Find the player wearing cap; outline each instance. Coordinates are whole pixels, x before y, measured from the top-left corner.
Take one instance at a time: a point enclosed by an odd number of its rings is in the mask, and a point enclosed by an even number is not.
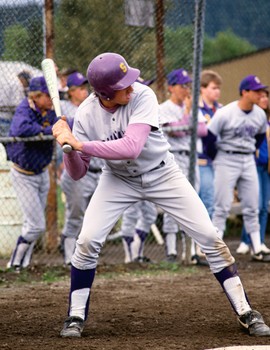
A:
[[[270,195],[270,128],[270,115],[269,94],[269,90],[264,90],[261,95],[261,97],[258,105],[263,109],[266,115],[268,125],[265,138],[258,149],[256,149],[255,157],[258,176],[259,182],[259,219],[260,227],[261,247],[261,251],[266,253],[270,253],[270,249],[266,246],[265,241],[265,234],[267,229],[268,217],[268,210]],[[239,246],[235,251],[239,254],[245,254],[249,253],[251,244],[250,239],[246,232],[244,225],[243,226],[241,236],[241,242]]]
[[[164,131],[164,134],[171,146],[170,150],[174,155],[175,160],[183,172],[185,176],[188,176],[190,164],[190,146],[191,138],[189,129],[181,131],[173,129],[178,126],[191,127],[191,82],[193,82],[184,68],[174,70],[168,74],[167,78],[168,90],[170,95],[170,99],[160,104],[160,122],[162,126],[171,127],[168,131]],[[165,233],[166,253],[168,262],[175,262],[177,258],[177,234],[179,230],[178,224],[171,216],[164,212],[163,221],[163,232]],[[191,252],[191,257],[192,263],[199,265],[204,265],[206,264],[196,253],[194,241],[192,239]],[[205,136],[207,133],[207,129],[204,117],[201,114],[201,117],[198,121],[198,136]],[[182,231],[182,260],[185,260],[185,236]],[[195,187],[198,192],[199,186],[199,170],[197,165],[196,168],[196,176]]]
[[[135,82],[141,72],[137,69],[130,67],[122,56],[115,53],[104,53],[96,57],[90,62],[87,73],[89,82],[95,91],[80,105],[76,114],[72,133],[64,118],[56,123],[52,131],[60,144],[67,143],[73,147],[73,151],[63,157],[68,172],[75,180],[83,177],[86,173],[92,156],[103,158],[106,162],[97,188],[88,205],[72,259],[70,292],[68,316],[61,332],[61,337],[80,337],[88,314],[91,290],[99,255],[106,238],[121,215],[128,207],[140,200],[149,200],[170,214],[185,231],[198,243],[205,253],[212,271],[226,293],[241,325],[250,334],[260,336],[270,335],[270,330],[259,313],[251,308],[237,272],[235,261],[226,245],[218,235],[201,200],[175,162],[173,154],[168,151],[169,145],[159,128],[157,99],[151,88]]]
[[[233,192],[236,186],[238,190],[238,195],[241,201],[244,224],[247,232],[250,235],[253,253],[252,259],[256,261],[270,262],[270,255],[261,251],[260,232],[258,217],[258,210],[259,186],[254,153],[264,139],[267,125],[264,111],[258,105],[262,91],[266,88],[255,75],[249,75],[242,80],[239,87],[240,100],[232,102],[216,111],[208,126],[209,131],[208,140],[207,151],[213,158],[215,154],[214,145],[215,141],[217,152],[214,162],[215,176],[214,180],[215,194],[215,201],[213,217],[213,223],[219,230],[220,237],[222,238],[224,233],[226,221],[233,201]]]
[[[40,141],[38,142],[25,142],[9,143],[7,146],[7,154],[9,159],[13,162],[11,170],[11,180],[23,213],[23,222],[21,234],[18,239],[14,250],[8,265],[18,270],[29,265],[35,243],[40,235],[45,232],[46,223],[45,216],[45,210],[50,183],[49,179],[48,166],[52,159],[53,149],[53,141]],[[10,128],[9,136],[28,137],[41,134],[46,135],[52,135],[52,126],[57,120],[56,114],[52,108],[52,104],[44,77],[35,77],[30,82],[28,98],[24,99],[17,108],[13,117]]]
[[[92,195],[97,185],[103,164],[103,160],[99,158],[93,158],[91,162],[91,166],[85,176],[81,179],[77,181],[73,180],[65,169],[63,171],[60,184],[63,192],[65,195],[65,219],[64,226],[61,238],[61,247],[63,251],[65,264],[70,265],[72,255],[75,249],[75,243],[80,231],[85,211]],[[67,84],[68,88],[67,92],[69,101],[61,100],[61,106],[62,114],[66,116],[69,124],[72,128],[74,120],[74,117],[80,104],[88,97],[88,79],[78,72],[74,72],[67,77]],[[58,150],[62,155],[62,150],[59,145]]]
[[[144,256],[144,250],[145,242],[150,230],[151,225],[155,223],[157,216],[157,210],[154,204],[148,201],[140,201],[131,206],[123,213],[121,225],[121,231],[115,234],[121,233],[123,245],[125,255],[124,260],[125,263],[129,263],[133,261],[138,262],[152,262],[148,257]],[[146,80],[141,77],[137,77],[136,81],[142,84],[149,86],[156,80],[154,79]]]
[[[140,201],[126,209],[122,217],[121,227],[121,231],[115,235],[121,235],[122,239],[125,257],[124,258],[124,263],[137,262],[145,262],[149,263],[153,261],[144,255],[144,250],[145,242],[150,231],[152,224],[154,224],[157,218],[158,213],[155,205],[148,201]]]
[[[218,101],[220,97],[221,91],[222,78],[217,72],[210,70],[202,70],[200,78],[200,89],[199,110],[199,114],[203,114],[207,123],[210,121],[217,109],[221,108],[222,106]],[[214,171],[211,158],[206,155],[204,148],[204,141],[207,140],[207,135],[206,137],[198,138],[197,143],[198,161],[200,176],[200,186],[199,195],[205,205],[211,219],[213,214],[214,206]]]

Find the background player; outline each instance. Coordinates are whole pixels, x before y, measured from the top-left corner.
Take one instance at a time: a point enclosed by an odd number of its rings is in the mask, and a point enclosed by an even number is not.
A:
[[[218,102],[221,93],[221,89],[222,79],[218,73],[211,70],[205,70],[201,72],[200,81],[200,89],[199,112],[203,114],[207,123],[209,122],[218,108],[223,106]],[[203,137],[197,139],[198,160],[200,180],[200,184],[199,195],[203,202],[209,214],[210,218],[212,218],[213,211],[214,207],[214,171],[211,158],[206,155],[205,151],[205,147],[204,143],[207,138]]]
[[[176,162],[183,172],[185,176],[188,176],[190,164],[190,143],[191,139],[190,134],[190,130],[182,131],[172,129],[178,126],[191,126],[191,79],[188,74],[187,71],[182,68],[174,70],[168,74],[167,79],[168,89],[170,96],[168,100],[160,104],[160,125],[173,128],[169,131],[164,131],[164,134],[171,146],[170,150],[173,154]],[[178,224],[171,216],[164,212],[163,221],[163,231],[165,235],[167,262],[175,262],[177,258],[177,234],[179,230]],[[198,126],[198,136],[205,136],[207,133],[207,129],[204,116],[199,119]],[[194,241],[192,241],[191,252],[191,259],[194,264],[202,264],[202,262],[196,253]],[[199,175],[198,166],[196,166],[196,180],[195,187],[198,192],[199,187]],[[185,260],[185,244],[183,244],[182,260]],[[182,232],[182,242],[185,242],[185,236]]]
[[[8,266],[14,267],[18,271],[23,267],[27,267],[30,263],[33,250],[35,243],[41,234],[45,232],[46,225],[45,214],[45,210],[50,183],[48,166],[52,159],[53,151],[53,141],[40,141],[38,142],[23,142],[11,143],[7,145],[7,153],[8,157],[13,163],[11,169],[11,180],[23,213],[23,220],[22,231],[17,241],[16,246],[13,252]],[[52,126],[57,120],[56,114],[52,108],[52,104],[44,77],[33,78],[30,82],[28,98],[24,99],[17,108],[13,117],[10,128],[9,136],[29,137],[40,134],[48,135],[52,135]]]
[[[270,253],[270,249],[265,245],[265,235],[267,226],[268,216],[268,205],[270,197],[270,163],[269,154],[270,132],[270,128],[269,124],[270,120],[269,99],[269,94],[268,90],[261,91],[261,96],[258,104],[265,112],[268,125],[267,126],[266,136],[260,146],[256,151],[256,164],[259,182],[259,217],[260,231],[261,247],[261,251],[265,253]],[[241,242],[239,246],[236,251],[239,254],[245,254],[249,252],[251,243],[250,238],[245,229],[244,224],[243,226],[241,238]]]
[[[82,179],[75,181],[69,176],[68,172],[64,168],[61,178],[61,186],[62,190],[65,195],[65,221],[61,239],[61,248],[63,249],[64,257],[64,261],[66,265],[70,265],[72,255],[75,249],[76,240],[80,231],[85,211],[92,195],[96,188],[104,161],[98,158],[91,159],[91,165],[86,174]],[[78,72],[74,72],[67,77],[68,97],[68,101],[61,100],[61,108],[62,114],[66,116],[69,124],[72,129],[75,114],[76,114],[78,107],[88,96],[88,79]],[[60,151],[62,155],[62,149],[59,147]]]
[[[150,262],[151,260],[144,255],[144,249],[145,241],[150,230],[151,225],[155,223],[157,216],[157,212],[156,208],[154,204],[148,201],[141,201],[136,203],[130,207],[123,213],[121,227],[121,233],[125,256],[124,261],[125,263],[129,263],[133,261],[138,262]],[[138,77],[136,81],[148,86],[150,86],[154,81],[154,79],[150,80],[145,80],[141,77]]]
[[[99,183],[86,211],[81,231],[76,244],[75,252],[72,258],[70,295],[68,317],[61,332],[61,337],[80,337],[87,317],[90,300],[90,294],[100,251],[109,233],[125,209],[140,200],[149,200],[171,215],[184,230],[188,234],[198,243],[205,253],[212,271],[224,289],[225,293],[238,317],[238,321],[249,334],[260,336],[270,335],[270,328],[264,324],[261,314],[251,308],[237,272],[235,261],[225,243],[219,238],[206,210],[198,195],[176,164],[173,156],[168,150],[170,146],[159,129],[157,98],[151,88],[135,82],[141,72],[137,69],[130,67],[122,56],[115,53],[103,53],[90,62],[87,73],[88,79],[95,92],[80,105],[75,118],[73,135],[64,118],[58,121],[53,130],[54,135],[60,144],[67,143],[73,147],[73,151],[64,155],[64,162],[70,175],[77,180],[86,174],[92,156],[104,158],[106,162]]]
[[[157,218],[157,210],[154,204],[148,201],[140,201],[129,207],[124,213],[122,217],[121,229],[121,233],[125,256],[124,263],[129,263],[133,261],[138,262],[151,262],[151,260],[144,255],[144,249],[145,241],[149,233],[152,224],[154,224]]]
[[[217,154],[214,161],[215,175],[214,186],[215,184],[215,207],[213,215],[213,223],[219,230],[220,237],[222,238],[224,233],[226,221],[232,204],[234,187],[237,187],[242,206],[242,211],[245,227],[251,239],[253,252],[253,259],[257,261],[270,261],[270,255],[261,252],[261,247],[258,217],[258,207],[259,189],[258,178],[254,156],[256,145],[259,147],[265,136],[267,123],[264,111],[257,105],[260,99],[262,90],[266,88],[255,75],[249,75],[242,80],[239,87],[240,99],[229,104],[219,109],[215,114],[208,125],[209,132],[208,135],[208,153],[212,153],[214,148],[214,142],[216,142],[217,150]]]

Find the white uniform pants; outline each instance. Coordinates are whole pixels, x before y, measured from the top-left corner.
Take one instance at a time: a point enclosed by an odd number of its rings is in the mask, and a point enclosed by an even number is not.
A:
[[[239,199],[241,201],[244,224],[247,232],[250,233],[259,231],[258,210],[259,187],[257,170],[253,154],[248,155],[236,154],[229,154],[219,151],[214,162],[215,178],[214,176],[215,198],[214,212],[212,220],[214,225],[222,232],[224,232],[226,225],[226,220],[229,214],[233,200],[234,188],[237,187]]]
[[[12,184],[16,193],[19,203],[23,213],[23,223],[21,235],[24,239],[30,242],[36,241],[40,235],[45,232],[46,227],[45,210],[50,183],[49,174],[48,169],[40,174],[31,176],[23,174],[11,168],[11,174]]]
[[[214,227],[204,206],[198,195],[174,161],[172,154],[165,161],[165,166],[149,172],[140,176],[134,177],[125,177],[117,176],[106,170],[101,175],[99,183],[86,211],[81,232],[76,243],[76,247],[75,252],[72,258],[72,264],[77,268],[83,270],[95,268],[100,251],[108,235],[115,224],[127,207],[140,200],[148,200],[154,203],[172,216],[177,222],[183,230],[195,240],[205,253],[211,269],[213,273],[219,272],[234,263],[234,259],[225,243],[218,237],[216,228]]]
[[[123,236],[133,237],[136,228],[147,233],[149,232],[152,224],[155,223],[157,216],[157,210],[154,204],[150,202],[146,201],[140,201],[128,208],[124,213],[122,219],[121,231]]]

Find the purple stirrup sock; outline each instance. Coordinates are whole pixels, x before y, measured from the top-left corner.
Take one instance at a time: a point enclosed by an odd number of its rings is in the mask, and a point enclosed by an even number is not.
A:
[[[224,281],[228,279],[233,277],[238,276],[238,274],[236,264],[232,264],[231,266],[225,268],[221,271],[217,273],[214,274],[217,279],[223,288],[223,285]]]
[[[91,290],[92,285],[94,280],[96,268],[93,269],[83,270],[78,269],[72,265],[71,268],[71,282],[69,298],[69,304],[68,315],[69,315],[71,299],[71,295],[73,291],[81,289],[88,288]],[[89,309],[90,297],[90,292],[87,301],[85,311],[85,321],[87,318]]]
[[[137,229],[136,228],[136,233],[137,233],[142,243],[143,242],[144,242],[148,234],[147,232]]]
[[[221,271],[218,273],[214,273],[214,275],[219,282],[223,289],[228,298],[228,296],[224,287],[224,285],[223,285],[226,280],[235,277],[239,277],[236,264],[235,263],[230,266],[225,268]],[[229,297],[228,299],[237,315],[237,313],[233,304],[231,302]],[[249,301],[245,292],[246,291],[244,291],[246,299],[249,305],[250,305]]]

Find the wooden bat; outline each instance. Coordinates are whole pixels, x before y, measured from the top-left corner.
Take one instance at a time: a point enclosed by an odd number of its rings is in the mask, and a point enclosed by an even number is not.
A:
[[[53,104],[55,112],[57,116],[57,117],[61,117],[61,113],[60,100],[57,81],[57,77],[55,67],[54,61],[49,58],[47,58],[42,61],[41,65],[45,80],[48,88],[49,94]],[[72,148],[70,145],[66,144],[65,143],[62,147],[63,152],[67,153],[71,152]]]
[[[163,245],[164,244],[164,240],[157,226],[155,225],[157,224],[152,224],[151,226],[151,230],[156,240],[159,245]]]

